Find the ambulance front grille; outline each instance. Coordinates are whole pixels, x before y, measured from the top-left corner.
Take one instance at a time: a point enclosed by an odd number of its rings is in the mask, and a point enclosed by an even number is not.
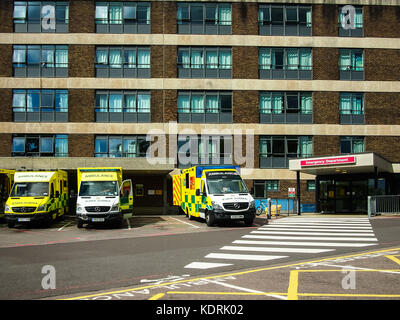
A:
[[[224,208],[227,210],[243,210],[248,209],[249,205],[249,203],[247,202],[231,202],[229,203],[223,203]]]
[[[110,210],[110,206],[89,206],[85,207],[85,209],[88,213],[89,212],[94,213],[107,212]]]
[[[36,207],[12,207],[12,211],[16,213],[31,213],[35,211],[36,209]]]

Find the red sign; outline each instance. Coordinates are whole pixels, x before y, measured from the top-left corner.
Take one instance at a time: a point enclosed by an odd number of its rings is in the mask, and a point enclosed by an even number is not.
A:
[[[353,164],[357,161],[356,160],[354,156],[351,156],[347,157],[343,157],[329,158],[319,159],[301,160],[300,163],[301,167],[317,166],[334,165]]]

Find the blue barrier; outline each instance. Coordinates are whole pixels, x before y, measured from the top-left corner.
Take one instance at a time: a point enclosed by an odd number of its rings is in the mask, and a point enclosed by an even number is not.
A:
[[[285,212],[289,211],[293,212],[293,207],[295,204],[295,199],[271,199],[271,204],[274,205],[281,205],[281,212]],[[301,212],[315,212],[315,204],[303,203],[305,204],[301,204],[300,209]],[[255,199],[255,205],[257,209],[260,206],[261,200],[264,204],[263,209],[267,206],[267,199],[261,199],[257,198],[259,199]]]

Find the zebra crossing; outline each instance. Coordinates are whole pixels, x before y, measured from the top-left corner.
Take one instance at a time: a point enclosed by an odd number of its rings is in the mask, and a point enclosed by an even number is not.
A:
[[[229,245],[224,246],[217,250],[206,255],[202,261],[194,261],[184,267],[188,269],[207,269],[234,265],[233,264],[238,261],[268,261],[281,259],[290,257],[293,254],[316,254],[332,252],[339,248],[359,248],[377,245],[378,242],[368,218],[330,218],[324,217],[318,218],[296,217],[289,217],[270,221],[270,223],[250,232],[250,234],[243,235],[241,239],[235,240]]]

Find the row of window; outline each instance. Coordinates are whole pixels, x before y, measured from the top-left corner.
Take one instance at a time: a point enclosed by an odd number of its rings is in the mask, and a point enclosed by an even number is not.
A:
[[[269,197],[269,192],[278,192],[280,191],[280,187],[279,180],[255,180],[254,183],[254,197],[257,198],[265,198]],[[315,191],[315,180],[307,180],[306,183],[306,191],[313,192]]]
[[[68,46],[64,45],[13,45],[13,73],[15,77],[68,77]],[[140,46],[98,46],[96,50],[95,65],[96,77],[107,78],[150,78],[151,56],[150,47]],[[178,47],[177,60],[178,78],[232,78],[232,47]],[[259,52],[259,79],[312,79],[312,48],[270,48],[260,47]],[[364,80],[364,64],[363,49],[339,49],[339,67],[341,80]]]
[[[124,2],[96,2],[95,13],[96,33],[142,33],[147,34],[151,32],[151,2]],[[232,34],[232,5],[227,3],[178,2],[177,7],[177,33],[182,34]],[[14,1],[14,32],[68,32],[69,18],[69,7],[68,2],[42,1]],[[258,10],[259,35],[312,36],[312,16],[311,5],[260,4]],[[363,36],[363,14],[362,7],[357,6],[351,19],[347,19],[347,12],[342,12],[342,6],[340,6],[338,16],[338,36]],[[54,22],[49,19],[53,18]]]
[[[95,94],[95,113],[97,122],[150,122],[151,104],[151,91],[139,90],[97,90]],[[28,89],[14,89],[13,94],[13,100],[12,105],[14,117],[14,121],[39,121],[46,122],[50,121],[63,122],[68,122],[68,90]],[[233,100],[231,91],[178,91],[177,106],[178,122],[199,123],[232,123]],[[259,105],[260,123],[312,123],[313,103],[311,92],[272,92],[259,92]],[[364,124],[364,93],[340,93],[339,106],[340,124]]]
[[[232,136],[210,136],[204,137],[184,135],[179,135],[177,142],[178,150],[177,154],[179,167],[189,167],[195,164],[232,164],[233,146]],[[259,168],[288,168],[289,159],[312,157],[313,153],[313,140],[311,136],[259,136]],[[15,134],[12,138],[12,156],[55,157],[68,157],[68,135],[21,135]],[[95,136],[94,149],[94,157],[146,157],[150,143],[145,135],[126,135],[122,136],[106,135]],[[364,137],[350,136],[348,137],[340,137],[340,153],[344,154],[364,152],[365,144]]]

